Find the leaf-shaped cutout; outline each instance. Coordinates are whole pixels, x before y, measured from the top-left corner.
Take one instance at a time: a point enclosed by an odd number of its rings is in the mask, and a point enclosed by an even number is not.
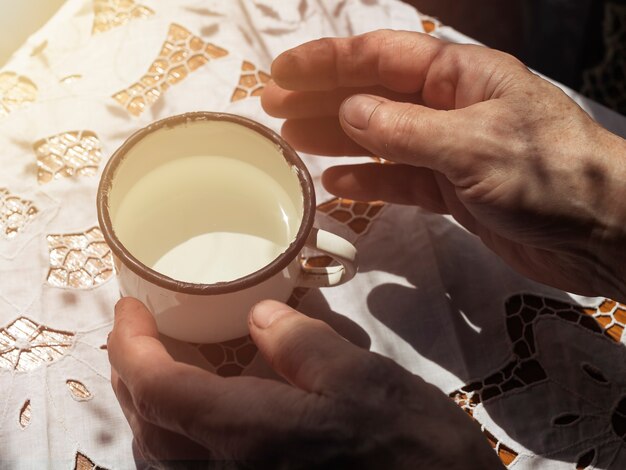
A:
[[[291,28],[267,28],[262,30],[261,31],[261,32],[269,35],[276,36],[280,36],[286,34],[291,33],[295,31],[295,29]]]
[[[211,36],[216,34],[219,30],[219,25],[220,24],[217,23],[210,25],[203,27],[202,27],[200,31],[203,36]]]
[[[73,82],[78,80],[82,78],[82,75],[80,74],[73,74],[64,77],[59,80],[59,82],[65,84]]]
[[[270,17],[274,19],[279,20],[281,19],[280,15],[272,8],[266,5],[255,2],[255,6],[259,9],[264,16]]]
[[[222,17],[225,16],[221,13],[206,8],[186,7],[186,10],[198,15],[214,17]]]
[[[591,378],[595,381],[607,385],[608,381],[600,369],[588,363],[583,363],[581,366],[583,371]]]
[[[305,19],[308,8],[308,0],[301,0],[298,9],[298,11],[302,20],[304,20]]]
[[[84,384],[78,381],[69,379],[66,382],[66,383],[71,394],[73,398],[79,401],[85,401],[91,399],[93,396]]]
[[[580,415],[571,413],[564,413],[554,418],[552,422],[553,426],[567,426],[572,424],[576,422],[580,419]]]
[[[583,470],[590,466],[593,462],[597,451],[593,448],[584,453],[578,458],[576,466],[576,470]]]
[[[32,57],[36,56],[40,54],[46,49],[48,45],[48,41],[46,40],[45,39],[42,43],[37,46],[32,50],[31,55]]]
[[[28,398],[23,405],[20,411],[19,416],[19,423],[22,429],[24,429],[30,424],[31,418],[31,402]]]

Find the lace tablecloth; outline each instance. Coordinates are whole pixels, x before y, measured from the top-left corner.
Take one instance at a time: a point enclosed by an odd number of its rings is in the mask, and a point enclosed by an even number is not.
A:
[[[107,158],[130,134],[153,120],[187,111],[210,110],[246,115],[278,130],[281,122],[263,114],[258,97],[267,80],[271,59],[285,49],[315,37],[354,34],[381,28],[421,30],[458,42],[471,40],[422,16],[399,0],[177,0],[69,0],[44,28],[31,37],[0,72],[0,467],[5,468],[132,469],[131,434],[111,389],[105,342],[112,325],[112,308],[118,296],[111,256],[97,225],[94,200],[98,177]],[[626,351],[622,343],[626,308],[609,300],[580,298],[533,283],[519,276],[450,219],[409,208],[332,199],[318,183],[322,170],[342,159],[303,156],[317,183],[319,206],[318,223],[353,240],[360,251],[361,269],[355,280],[342,287],[325,290],[297,290],[290,301],[302,311],[324,319],[351,341],[386,355],[439,387],[482,424],[486,437],[509,468],[626,468]],[[198,362],[222,375],[268,373],[249,337],[218,345],[194,345]],[[626,136],[626,119],[573,94],[593,116],[614,131]],[[325,258],[310,258],[309,264],[325,264]]]

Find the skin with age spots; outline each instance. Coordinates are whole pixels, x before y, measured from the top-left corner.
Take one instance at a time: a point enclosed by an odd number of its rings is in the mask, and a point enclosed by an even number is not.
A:
[[[532,73],[512,56],[477,46],[449,44],[419,33],[379,31],[354,38],[316,41],[284,53],[273,64],[274,83],[269,84],[262,98],[266,112],[286,119],[282,133],[297,149],[317,154],[378,155],[397,165],[368,164],[333,167],[322,177],[327,190],[338,196],[359,200],[383,200],[394,203],[419,205],[429,210],[452,215],[520,273],[539,281],[575,293],[626,299],[626,208],[622,203],[626,195],[626,141],[599,126],[580,107],[556,87]]]
[[[624,284],[626,208],[622,203],[626,195],[626,142],[596,125],[566,94],[533,74],[511,56],[480,47],[452,45],[418,33],[380,31],[357,37],[314,41],[282,54],[273,64],[273,82],[266,88],[261,102],[268,113],[286,119],[282,134],[299,150],[328,155],[379,155],[395,164],[344,165],[327,170],[322,181],[330,192],[346,198],[418,205],[432,211],[451,214],[519,272],[549,284],[581,293],[626,299]],[[108,343],[113,388],[132,429],[140,458],[148,461],[197,459],[227,460],[249,465],[268,464],[273,467],[492,469],[503,467],[475,424],[440,391],[388,359],[350,344],[324,323],[305,316],[280,303],[266,300],[252,309],[249,320],[250,333],[265,360],[286,382],[250,377],[223,378],[173,359],[160,341],[152,314],[136,299],[123,299],[116,307],[115,325]]]

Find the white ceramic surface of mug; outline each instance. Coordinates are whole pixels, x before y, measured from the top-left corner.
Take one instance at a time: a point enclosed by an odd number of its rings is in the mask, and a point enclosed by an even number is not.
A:
[[[154,314],[160,332],[176,339],[199,343],[221,342],[248,334],[247,315],[254,304],[264,299],[287,300],[295,287],[328,287],[344,283],[356,273],[356,250],[349,242],[331,233],[313,228],[315,212],[315,195],[310,175],[294,150],[278,135],[262,125],[243,117],[220,113],[197,112],[172,117],[156,122],[134,134],[113,154],[103,173],[97,196],[98,218],[106,241],[113,253],[121,294],[140,299]],[[339,263],[336,267],[309,269],[301,264],[299,255],[305,245],[328,255]]]

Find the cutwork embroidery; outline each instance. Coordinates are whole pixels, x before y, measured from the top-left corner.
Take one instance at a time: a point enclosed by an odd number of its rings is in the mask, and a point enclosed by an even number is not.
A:
[[[38,87],[28,78],[9,71],[0,73],[0,117],[7,115],[12,111],[36,100],[38,92]]]
[[[98,286],[109,280],[114,275],[113,258],[111,252],[103,237],[101,230],[96,226],[82,233],[60,234],[47,235],[50,261],[50,267],[47,279],[49,284],[56,287],[82,289]]]
[[[95,34],[104,32],[116,27],[124,25],[133,19],[140,18],[146,18],[154,14],[153,10],[145,6],[136,4],[134,0],[93,0],[94,18],[92,33]]]
[[[210,43],[206,43],[199,37],[194,35],[185,28],[177,24],[171,24],[166,38],[158,57],[151,65],[147,73],[138,81],[129,87],[113,95],[113,98],[133,115],[138,116],[148,107],[158,100],[169,87],[182,81],[191,73],[210,61],[228,55],[228,51]]]
[[[26,227],[39,213],[39,209],[29,200],[23,199],[13,194],[6,188],[0,188],[0,238],[11,239],[18,235],[19,232],[23,231]]]
[[[74,333],[65,331],[55,330],[39,324],[25,317],[20,317],[0,330],[0,367],[18,372],[31,371],[44,364],[50,363],[66,355],[73,346]]]
[[[83,131],[71,131],[51,136],[35,142],[33,146],[37,159],[39,184],[44,184],[58,178],[80,176],[92,176],[96,174],[102,157],[101,144],[99,139],[94,132],[87,130]]]

